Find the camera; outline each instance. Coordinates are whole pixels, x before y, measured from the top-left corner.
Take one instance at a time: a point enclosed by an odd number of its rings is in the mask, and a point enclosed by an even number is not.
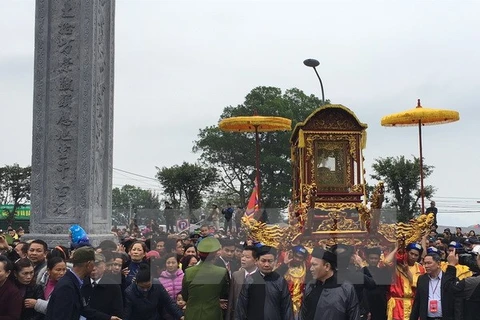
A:
[[[457,249],[456,251],[458,255],[459,261],[458,259],[459,264],[464,265],[469,267],[471,271],[475,273],[480,272],[480,270],[476,262],[476,254],[473,252],[466,251],[466,250],[462,248],[463,249]]]

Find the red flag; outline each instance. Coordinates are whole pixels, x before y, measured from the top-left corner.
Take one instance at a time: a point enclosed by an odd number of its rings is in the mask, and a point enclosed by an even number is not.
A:
[[[255,178],[255,183],[245,212],[245,216],[250,219],[253,219],[255,214],[259,209],[258,189],[257,181]]]

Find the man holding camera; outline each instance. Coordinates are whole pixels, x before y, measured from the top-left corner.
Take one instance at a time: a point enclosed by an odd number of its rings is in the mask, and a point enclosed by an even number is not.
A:
[[[471,255],[465,251],[460,243],[453,241],[449,243],[448,250],[449,254],[452,252],[456,252],[457,256],[459,256],[460,263],[455,264],[456,273],[456,277],[460,280],[467,278],[472,276],[473,274],[469,267],[475,262]],[[447,272],[448,262],[442,262],[441,268],[443,272]]]
[[[450,280],[446,284],[446,289],[457,297],[463,299],[463,305],[455,304],[455,320],[460,313],[463,320],[473,320],[480,319],[480,277],[470,277],[460,280],[455,277],[456,273],[456,267],[459,263],[459,256],[455,249],[449,252],[449,254],[447,258],[448,264],[446,275],[448,275]],[[477,265],[480,269],[480,247],[475,247],[472,251],[476,258]]]

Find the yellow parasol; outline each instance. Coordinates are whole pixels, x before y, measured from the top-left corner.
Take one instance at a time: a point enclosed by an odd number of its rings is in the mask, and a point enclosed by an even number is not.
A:
[[[421,106],[420,99],[417,99],[417,107],[402,112],[389,115],[386,116],[381,119],[381,126],[418,126],[419,130],[419,139],[420,161],[421,207],[422,213],[424,213],[425,204],[424,206],[423,163],[422,132],[422,125],[431,125],[448,123],[458,121],[459,119],[459,114],[457,111],[440,109],[424,108]]]
[[[259,136],[259,132],[286,131],[291,131],[291,120],[286,118],[269,116],[264,116],[254,115],[252,116],[245,116],[233,117],[224,119],[219,122],[219,127],[222,131],[233,132],[255,132],[256,150],[256,174],[259,209],[261,200],[260,191],[260,157]]]

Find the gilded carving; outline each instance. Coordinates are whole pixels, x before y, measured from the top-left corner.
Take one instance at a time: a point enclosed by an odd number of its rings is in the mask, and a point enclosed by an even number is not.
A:
[[[380,216],[380,210],[383,204],[385,191],[384,184],[381,180],[375,187],[370,200],[370,209],[363,203],[358,205],[359,219],[362,225],[366,227],[369,232],[376,232],[378,228],[379,224]]]
[[[431,226],[434,220],[434,215],[431,213],[427,215],[423,214],[418,217],[418,218],[410,220],[409,223],[398,223],[395,225],[396,231],[396,236],[397,240],[405,239],[405,243],[410,243],[419,241],[422,237],[430,232]]]
[[[364,185],[362,184],[355,184],[357,185],[353,185],[350,189],[351,192],[358,193],[364,193]]]
[[[309,119],[305,125],[304,124],[304,129],[309,130],[343,130],[341,131],[350,130],[361,130],[362,128],[359,124],[357,120],[350,114],[344,110],[339,108],[328,108],[321,110],[316,114],[315,114],[314,118]]]
[[[333,201],[352,202],[358,202],[359,200],[358,196],[356,195],[347,195],[337,196],[333,196],[319,195],[321,196],[317,196],[316,201],[318,202]],[[334,190],[333,187],[332,190]]]
[[[356,203],[342,202],[333,203],[329,202],[316,202],[315,205],[315,209],[328,210],[339,210],[352,209],[356,208]]]
[[[275,225],[266,225],[265,223],[258,221],[254,219],[250,219],[244,216],[242,219],[242,224],[245,229],[248,232],[249,236],[257,241],[262,242],[263,244],[275,247],[278,247],[286,232],[286,230],[279,227]]]
[[[329,218],[323,221],[322,222],[317,229],[317,231],[338,231],[355,230],[359,230],[358,225],[351,219],[347,219],[347,213],[343,211],[332,211],[327,214]]]

